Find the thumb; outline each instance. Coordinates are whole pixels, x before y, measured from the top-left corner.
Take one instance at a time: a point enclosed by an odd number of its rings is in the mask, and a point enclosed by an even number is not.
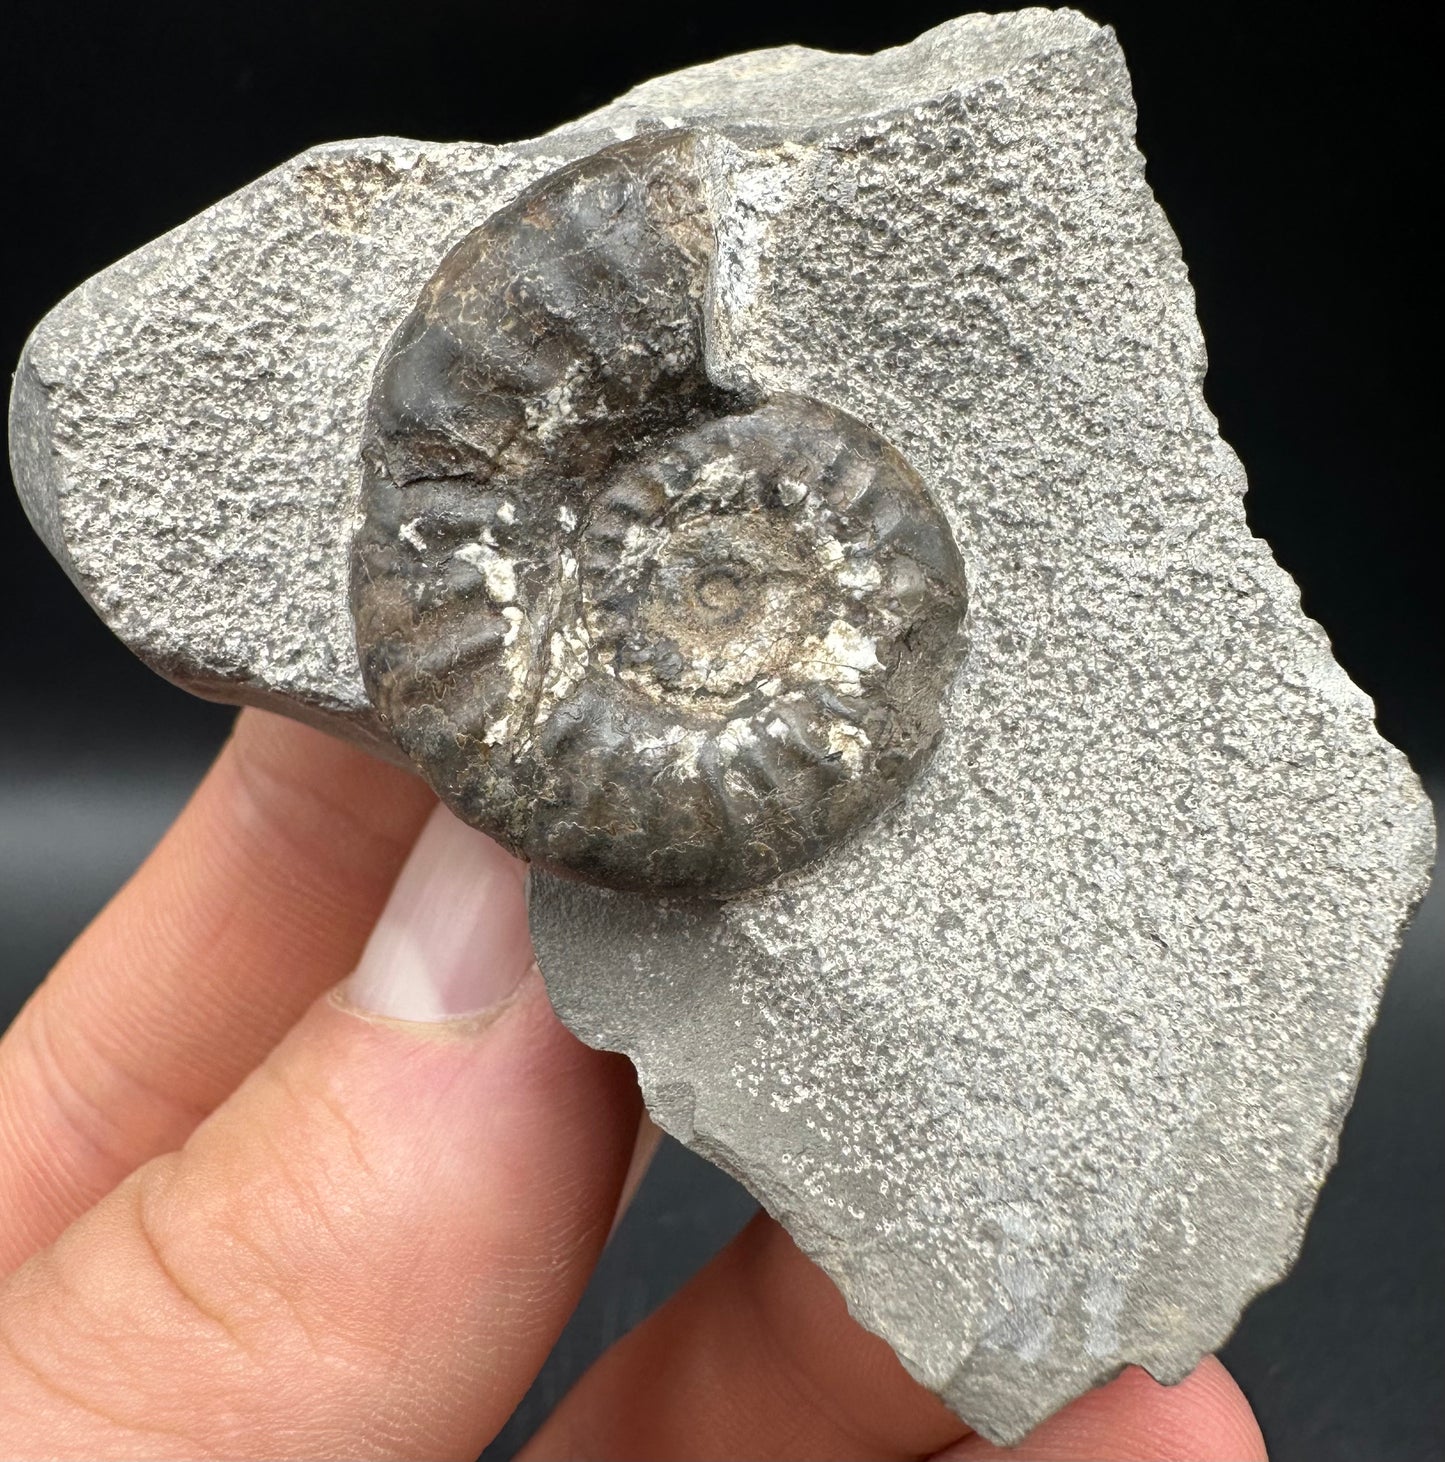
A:
[[[473,1456],[503,1423],[535,1374],[580,1295],[613,1217],[638,1123],[637,1091],[625,1062],[585,1049],[556,1022],[533,964],[526,928],[521,865],[441,811],[420,837],[355,976],[320,1002],[180,1151],[148,1163],[5,1283],[0,1298],[0,1456]]]

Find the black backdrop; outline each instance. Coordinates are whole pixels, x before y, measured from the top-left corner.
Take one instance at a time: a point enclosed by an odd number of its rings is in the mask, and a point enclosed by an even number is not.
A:
[[[1375,697],[1381,727],[1432,781],[1445,772],[1440,708],[1438,410],[1430,344],[1437,272],[1425,219],[1438,176],[1432,121],[1438,39],[1406,4],[1382,3],[1337,22],[1317,5],[1101,3],[1082,7],[1117,28],[1131,65],[1150,180],[1183,242],[1210,351],[1209,401],[1250,472],[1249,520],[1293,574],[1352,677]],[[1,358],[14,362],[29,326],[79,280],[311,143],[379,134],[503,141],[540,132],[659,72],[742,49],[791,41],[851,51],[897,44],[949,16],[956,5],[895,0],[870,12],[777,0],[721,6],[544,3],[502,9],[476,0],[253,0],[243,5],[9,2],[0,21],[0,89],[7,115]],[[1295,1279],[1257,1304],[1229,1356],[1265,1417],[1278,1457],[1424,1458],[1445,1452],[1438,1374],[1445,1324],[1441,1262],[1440,911],[1431,905],[1393,983],[1341,1159]],[[230,713],[186,698],[135,664],[91,615],[3,494],[5,647],[13,669],[0,700],[0,1020],[9,1015],[55,954],[142,853],[224,733]],[[710,1171],[670,1153],[610,1267],[627,1300],[570,1343],[564,1371],[611,1325],[645,1308],[745,1207]]]

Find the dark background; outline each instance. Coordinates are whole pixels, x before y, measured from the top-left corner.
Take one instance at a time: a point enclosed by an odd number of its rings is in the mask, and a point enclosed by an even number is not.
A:
[[[1351,676],[1375,698],[1382,728],[1439,792],[1442,782],[1438,374],[1432,369],[1439,265],[1426,222],[1438,184],[1436,29],[1421,7],[1381,3],[1336,20],[1317,5],[1155,3],[1081,6],[1117,29],[1131,65],[1150,180],[1183,242],[1210,351],[1207,398],[1250,472],[1249,520],[1295,577]],[[747,48],[793,41],[859,52],[904,42],[965,4],[886,3],[869,12],[774,0],[717,7],[531,3],[513,8],[437,0],[68,5],[61,0],[9,0],[0,23],[0,83],[8,136],[0,358],[14,362],[29,326],[81,279],[314,142],[373,134],[506,141],[542,132],[655,73]],[[1393,978],[1340,1156],[1294,1276],[1253,1305],[1226,1357],[1260,1412],[1275,1459],[1423,1459],[1445,1456],[1442,1110],[1445,1106],[1445,918],[1435,897],[1424,908]],[[149,674],[112,640],[50,560],[8,492],[0,495],[7,563],[0,585],[10,677],[0,697],[0,1025],[10,1017],[54,957],[145,853],[225,735],[231,712],[193,700]],[[668,1146],[606,1260],[581,1314],[508,1436],[518,1439],[596,1347],[641,1316],[744,1219],[749,1200],[706,1165]]]

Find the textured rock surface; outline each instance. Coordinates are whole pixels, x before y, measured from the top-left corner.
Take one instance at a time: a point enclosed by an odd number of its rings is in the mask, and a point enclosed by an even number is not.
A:
[[[73,577],[115,629],[159,670],[209,695],[269,704],[379,745],[352,643],[344,580],[372,368],[447,248],[542,174],[643,127],[691,125],[709,134],[706,186],[719,227],[709,301],[710,373],[720,387],[816,396],[882,430],[930,484],[950,520],[969,575],[969,648],[938,754],[901,803],[860,837],[773,890],[714,907],[658,902],[538,876],[532,883],[533,933],[559,1011],[585,1039],[631,1053],[659,1122],[742,1178],[837,1280],[854,1311],[970,1423],[1004,1441],[1131,1360],[1172,1381],[1226,1336],[1247,1299],[1287,1269],[1328,1166],[1399,928],[1424,885],[1432,841],[1428,805],[1242,513],[1243,474],[1202,402],[1203,350],[1177,245],[1145,185],[1123,63],[1111,34],[1066,11],[964,19],[876,59],[787,50],[740,57],[648,84],[594,117],[515,149],[362,141],[309,152],[87,284],[46,319],[27,349],[15,387],[11,454],[33,518]]]

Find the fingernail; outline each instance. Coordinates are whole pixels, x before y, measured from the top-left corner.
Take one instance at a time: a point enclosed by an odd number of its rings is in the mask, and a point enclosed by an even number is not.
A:
[[[484,835],[467,826],[442,807],[430,817],[401,872],[357,968],[342,990],[348,1003],[370,1013],[409,1021],[440,1021],[479,1013],[501,1002],[515,990],[533,961],[524,896],[525,866]]]

